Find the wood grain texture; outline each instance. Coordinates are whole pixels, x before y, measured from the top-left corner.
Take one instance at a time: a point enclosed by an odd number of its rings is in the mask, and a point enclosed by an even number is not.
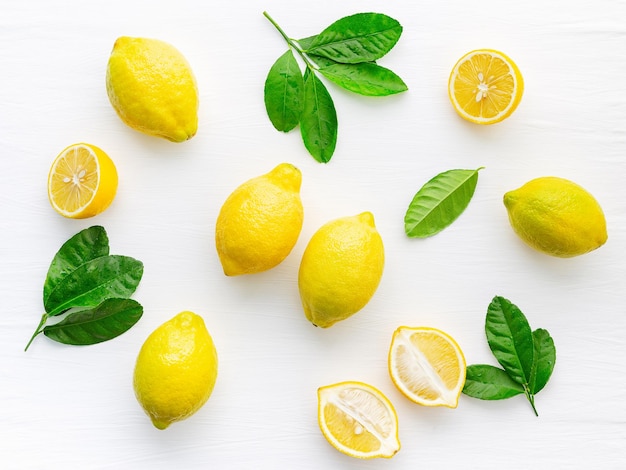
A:
[[[210,2],[146,2],[112,0],[95,5],[75,0],[56,1],[6,2],[0,16],[0,178],[2,314],[0,318],[0,453],[4,468],[170,469],[175,468],[282,469],[359,468],[428,469],[624,468],[626,461],[626,323],[622,298],[626,271],[624,188],[626,169],[626,102],[623,81],[626,71],[626,1],[480,2],[347,1],[296,5],[286,0]],[[328,85],[338,113],[339,133],[336,153],[328,165],[317,164],[305,151],[298,133],[276,133],[263,110],[263,84],[270,65],[285,49],[282,39],[261,14],[264,9],[293,37],[313,35],[338,18],[361,11],[381,11],[399,20],[405,28],[399,43],[380,63],[397,72],[409,86],[408,93],[381,99],[359,97]],[[484,314],[493,295],[503,295],[518,305],[534,327],[546,328],[554,338],[558,360],[550,382],[536,398],[537,419],[523,396],[500,402],[483,402],[462,396],[457,410],[424,408],[409,402],[392,386],[385,359],[393,331],[400,325],[437,327],[454,336],[470,363],[493,362],[484,337]],[[80,348],[60,345],[40,336],[25,354],[23,349],[42,313],[42,287],[49,263],[62,241],[95,222],[106,227],[112,251],[143,260],[146,271],[134,298],[144,305],[144,316],[134,328],[111,342]],[[121,35],[155,37],[172,43],[190,60],[201,93],[199,133],[187,143],[176,144],[139,134],[123,125],[108,102],[104,86],[105,66],[115,38]],[[225,278],[214,250],[214,223],[222,203],[237,185],[286,161],[302,169],[305,221],[300,239],[290,256],[274,270],[249,277]],[[312,327],[302,314],[297,287],[298,263],[310,236],[327,220],[371,210],[386,247],[385,273],[375,297],[360,313],[326,331]],[[183,309],[202,314],[216,344],[221,368],[212,398],[195,416],[164,431],[154,429],[133,396],[132,371],[139,348],[150,332]],[[605,208],[610,240],[598,251],[573,259],[555,259],[530,250],[511,231],[502,201],[503,193],[544,174],[569,178],[589,190]],[[388,395],[399,413],[401,450],[391,461],[361,462],[342,455],[328,445],[316,425],[316,388],[343,380],[367,381]],[[516,60],[527,83],[521,105],[507,121],[481,128],[458,119],[447,98],[446,85],[451,66],[467,51],[482,47],[498,48]],[[118,195],[108,211],[90,220],[65,220],[47,202],[45,183],[50,163],[61,149],[80,140],[101,146],[116,163],[120,179]],[[403,216],[415,192],[435,174],[450,169],[483,167],[472,203],[450,227],[428,240],[411,240],[403,234]]]

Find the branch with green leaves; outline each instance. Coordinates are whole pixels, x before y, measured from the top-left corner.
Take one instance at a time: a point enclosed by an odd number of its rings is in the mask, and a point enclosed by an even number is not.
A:
[[[544,388],[552,374],[556,359],[556,351],[554,342],[547,330],[543,329],[532,330],[526,318],[519,308],[503,297],[496,296],[489,305],[486,318],[485,330],[489,347],[502,368],[486,364],[469,365],[466,370],[466,382],[462,393],[469,396],[485,400],[496,400],[509,398],[523,393],[530,403],[535,415],[539,416],[535,406],[535,395]]]
[[[264,16],[271,22],[287,43],[288,50],[276,60],[270,69],[265,82],[264,97],[267,114],[274,127],[280,132],[288,132],[299,126],[304,145],[313,158],[321,163],[329,162],[335,150],[338,131],[337,113],[331,95],[318,74],[346,90],[365,96],[386,96],[403,92],[409,89],[400,77],[390,70],[375,63],[394,47],[402,34],[402,27],[398,21],[386,15],[377,13],[360,13],[342,18],[329,26],[318,35],[300,39],[291,39],[265,11]],[[301,59],[305,67],[304,75],[295,56]]]
[[[142,317],[143,309],[139,303],[129,298],[135,291],[143,275],[143,263],[131,257],[109,254],[109,241],[105,229],[100,226],[93,226],[78,233],[65,242],[53,258],[44,283],[43,293],[44,313],[33,335],[25,348],[27,350],[35,338],[42,333],[49,338],[60,343],[75,345],[85,345],[94,344],[115,338],[129,329]]]

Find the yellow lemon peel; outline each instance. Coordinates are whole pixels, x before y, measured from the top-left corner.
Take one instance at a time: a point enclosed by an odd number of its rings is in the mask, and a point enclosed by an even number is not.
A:
[[[122,36],[115,41],[107,66],[106,75],[106,89],[110,102],[122,121],[130,127],[145,134],[162,137],[174,142],[183,142],[193,137],[197,133],[199,98],[196,81],[190,65],[180,51],[170,44],[157,39]]]
[[[231,276],[256,273],[268,270],[280,264],[291,252],[297,241],[303,225],[303,208],[300,196],[300,190],[302,177],[299,169],[288,163],[281,163],[268,173],[248,180],[233,191],[222,205],[216,222],[215,239],[217,252],[225,274]]]
[[[525,243],[539,251],[557,257],[575,257],[592,251],[603,245],[608,239],[606,220],[600,204],[589,192],[574,182],[558,177],[540,177],[532,180],[517,189],[504,194],[503,201],[508,213],[511,225],[515,232]]]
[[[307,319],[317,326],[325,328],[347,318],[362,309],[370,300],[377,289],[383,274],[384,262],[384,250],[382,238],[376,229],[373,215],[368,211],[354,216],[344,217],[326,223],[312,236],[303,254],[299,270],[298,280],[299,290],[303,308]]]
[[[146,339],[138,355],[134,372],[133,382],[136,398],[156,428],[163,430],[173,423],[186,419],[198,411],[210,397],[216,381],[218,368],[218,360],[215,346],[201,316],[185,310],[161,325]]]

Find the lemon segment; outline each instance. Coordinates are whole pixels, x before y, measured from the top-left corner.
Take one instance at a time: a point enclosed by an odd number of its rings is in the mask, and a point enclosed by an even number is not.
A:
[[[162,430],[174,423],[190,417],[202,407],[211,395],[216,381],[218,368],[218,359],[215,346],[202,318],[192,312],[184,311],[158,327],[145,341],[138,355],[134,371],[133,384],[136,397],[155,427]]]
[[[289,255],[296,243],[302,228],[304,214],[300,194],[302,177],[299,169],[288,163],[281,163],[268,173],[251,179],[241,185],[231,193],[221,207],[216,223],[215,236],[216,249],[225,275],[230,276],[257,273],[268,270],[278,265]]]
[[[504,194],[503,201],[508,213],[510,223],[516,234],[526,243],[537,250],[550,255],[564,258],[578,256],[594,250],[606,243],[608,236],[605,216],[599,203],[589,192],[574,182],[558,177],[540,177],[529,181],[521,187]]]
[[[448,94],[454,108],[461,117],[473,123],[486,125],[498,123],[511,115],[520,103],[523,94],[524,86],[522,75],[516,64],[507,56],[501,52],[490,49],[482,49],[472,51],[463,56],[454,66],[449,78],[448,87]]]
[[[384,265],[384,248],[382,239],[376,228],[373,215],[369,212],[364,212],[359,215],[344,217],[326,223],[312,236],[302,256],[298,277],[298,284],[302,305],[306,318],[316,326],[326,328],[349,317],[362,309],[371,299],[377,289],[382,277]]]
[[[65,217],[77,219],[92,217],[102,212],[109,207],[115,196],[118,185],[118,176],[116,168],[113,162],[103,150],[93,145],[84,143],[79,143],[68,146],[56,157],[51,166],[48,177],[48,197],[52,206],[57,212]]]
[[[133,129],[146,134],[165,138],[174,142],[183,142],[193,137],[197,133],[199,98],[195,77],[189,64],[180,51],[168,43],[156,39],[121,36],[115,42],[107,65],[106,76],[106,89],[111,104],[123,122]]]
[[[330,444],[338,450],[350,456],[363,459],[381,458],[391,458],[400,450],[400,444],[398,434],[398,420],[396,412],[390,401],[377,389],[365,383],[348,381],[318,388],[318,422],[322,433]]]
[[[426,406],[440,406],[456,408],[465,382],[466,374],[466,363],[462,350],[453,338],[441,330],[427,327],[411,327],[401,326],[394,332],[389,351],[388,362],[389,372],[392,380],[401,393],[413,402]]]

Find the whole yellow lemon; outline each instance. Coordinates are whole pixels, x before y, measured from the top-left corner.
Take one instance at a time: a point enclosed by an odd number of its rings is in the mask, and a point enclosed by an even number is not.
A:
[[[512,227],[522,240],[532,247],[547,254],[558,257],[573,257],[587,253],[603,245],[607,240],[607,230],[605,217],[601,207],[595,198],[586,190],[574,182],[558,177],[541,177],[529,181],[521,187],[504,194],[503,202],[508,212],[510,222]]]
[[[303,220],[303,208],[300,196],[301,178],[301,171],[289,163],[281,163],[268,173],[251,179],[241,185],[232,192],[222,206],[217,219],[215,237],[217,252],[225,274],[229,276],[261,272],[273,268],[284,260],[292,250],[296,243],[302,228]]]
[[[106,74],[106,88],[110,102],[122,121],[132,128],[147,134],[162,137],[174,142],[181,142],[189,139],[196,134],[198,126],[198,112],[199,102],[197,86],[191,67],[183,55],[173,46],[157,39],[129,37],[123,36],[115,41],[108,63]]]
[[[201,316],[185,310],[158,327],[146,340],[139,353],[134,372],[134,388],[136,397],[156,428],[163,430],[173,423],[188,418],[200,409],[211,395],[217,378],[218,362],[216,348]]]
[[[384,249],[382,239],[376,228],[373,215],[369,212],[364,212],[358,215],[340,218],[326,223],[312,236],[303,254],[300,266],[298,280],[299,290],[303,308],[307,319],[317,326],[325,328],[347,318],[360,310],[368,303],[375,292],[382,277],[384,264]]]

